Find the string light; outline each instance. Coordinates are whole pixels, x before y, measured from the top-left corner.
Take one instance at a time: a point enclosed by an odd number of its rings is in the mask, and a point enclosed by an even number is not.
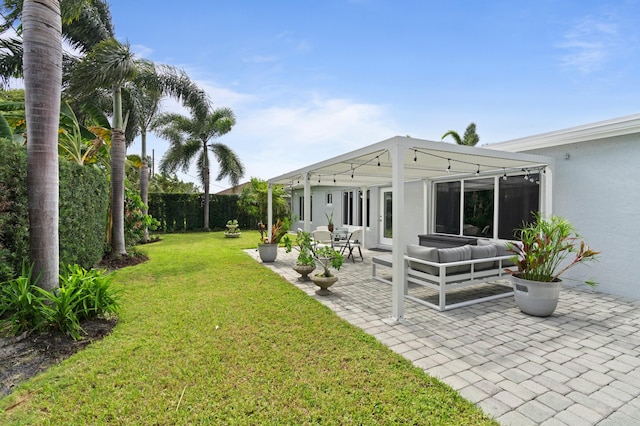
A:
[[[480,172],[480,166],[478,163],[477,167],[476,176],[479,176]]]
[[[334,174],[333,180],[334,184],[336,183],[336,179]]]
[[[507,180],[506,168],[503,168],[504,173],[502,177],[503,180]]]
[[[452,160],[448,159],[447,158],[448,164],[446,171],[449,172],[451,171],[451,161]]]
[[[376,157],[377,161],[377,165],[379,168],[381,164],[380,163],[379,156]]]
[[[416,162],[417,162],[417,150],[414,149],[414,157],[413,161]]]

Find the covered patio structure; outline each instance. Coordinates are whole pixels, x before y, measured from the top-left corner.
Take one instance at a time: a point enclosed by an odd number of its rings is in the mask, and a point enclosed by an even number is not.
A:
[[[516,153],[423,140],[407,137],[397,136],[354,151],[269,179],[268,230],[273,222],[271,188],[275,183],[290,188],[304,188],[304,211],[311,211],[311,188],[315,185],[358,188],[365,191],[371,188],[390,187],[393,198],[391,209],[392,261],[392,294],[390,323],[401,322],[404,317],[404,285],[405,281],[404,254],[408,242],[404,232],[406,203],[405,188],[408,183],[422,183],[424,197],[415,208],[422,211],[422,229],[416,229],[416,233],[436,231],[433,223],[434,195],[431,189],[434,183],[455,179],[462,180],[482,177],[498,179],[521,174],[538,173],[540,189],[539,209],[544,216],[552,214],[552,189],[554,162],[552,158],[529,154]],[[304,217],[304,231],[311,231],[310,214]],[[366,246],[373,246],[365,241]]]

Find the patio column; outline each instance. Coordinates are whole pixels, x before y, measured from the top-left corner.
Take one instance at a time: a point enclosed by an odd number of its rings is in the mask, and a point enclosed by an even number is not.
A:
[[[303,227],[305,232],[310,232],[311,205],[311,197],[310,180],[309,173],[305,173],[303,176],[304,180],[304,223]]]
[[[387,323],[391,324],[401,322],[404,318],[404,303],[406,270],[404,266],[404,258],[405,244],[404,233],[402,228],[403,218],[403,208],[405,204],[404,164],[407,147],[397,142],[390,147],[389,152],[392,161],[392,192],[393,196],[392,205],[392,294],[392,314]]]
[[[272,227],[273,223],[272,198],[272,184],[268,182],[268,186],[267,213],[268,217],[267,218],[267,231],[269,239],[270,241],[271,237]]]
[[[540,175],[540,188],[542,192],[541,203],[541,207],[540,209],[543,217],[550,217],[553,213],[552,199],[553,197],[552,185],[553,181],[553,168],[548,165]]]
[[[367,193],[368,187],[364,186],[360,188],[362,199],[362,211],[360,212],[362,219],[362,241],[360,241],[361,246],[366,248],[366,243],[365,245],[366,237],[365,237],[367,226],[367,221],[366,221],[368,213],[367,202]]]

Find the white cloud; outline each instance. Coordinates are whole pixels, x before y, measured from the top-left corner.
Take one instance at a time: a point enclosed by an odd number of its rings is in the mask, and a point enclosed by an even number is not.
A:
[[[294,100],[290,97],[282,97],[267,99],[254,95],[244,94],[206,82],[199,82],[218,106],[227,106],[233,109],[237,117],[237,124],[230,133],[221,137],[220,142],[227,144],[239,155],[245,166],[245,179],[252,177],[267,179],[347,152],[399,134],[397,127],[383,106],[364,103],[342,98],[331,98],[312,93],[305,94]],[[154,147],[157,161],[161,159],[168,144],[150,135],[150,146]],[[163,111],[187,113],[178,103],[168,99],[163,106]],[[212,182],[212,193],[229,186],[228,182]],[[181,177],[195,182],[196,170],[192,167],[187,176]],[[138,148],[134,146],[130,152],[136,152]],[[218,171],[213,168],[212,176]]]
[[[618,33],[616,24],[598,20],[590,16],[583,18],[566,33],[563,42],[557,44],[556,47],[567,51],[562,57],[561,63],[564,68],[577,70],[585,74],[588,74],[599,69],[608,59],[615,49],[618,42]]]
[[[153,49],[143,45],[137,44],[135,44],[130,46],[131,51],[137,56],[143,58],[148,58],[152,55],[154,51]]]

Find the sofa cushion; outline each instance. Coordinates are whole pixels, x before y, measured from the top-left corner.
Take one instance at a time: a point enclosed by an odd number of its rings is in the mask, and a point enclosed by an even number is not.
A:
[[[496,245],[492,244],[488,245],[471,246],[471,260],[479,259],[496,257],[497,249]],[[474,271],[478,271],[490,269],[495,267],[495,261],[489,261],[487,262],[482,262],[474,264]]]
[[[408,256],[428,261],[439,262],[438,249],[436,248],[422,246],[413,244],[409,244],[407,247],[407,254]],[[427,273],[431,275],[439,275],[439,268],[432,266],[410,261],[409,264],[410,268]]]
[[[478,246],[487,246],[492,245],[496,247],[496,256],[516,256],[509,248],[510,243],[498,241],[486,240],[478,239]],[[502,260],[502,266],[505,267],[509,266],[513,266],[516,264],[510,260]],[[496,262],[496,267],[498,266],[498,262]]]
[[[467,260],[471,259],[471,245],[466,245],[461,247],[445,248],[438,249],[438,255],[440,263],[446,263]],[[467,272],[470,271],[470,265],[460,265],[447,268],[447,275],[457,273]]]

